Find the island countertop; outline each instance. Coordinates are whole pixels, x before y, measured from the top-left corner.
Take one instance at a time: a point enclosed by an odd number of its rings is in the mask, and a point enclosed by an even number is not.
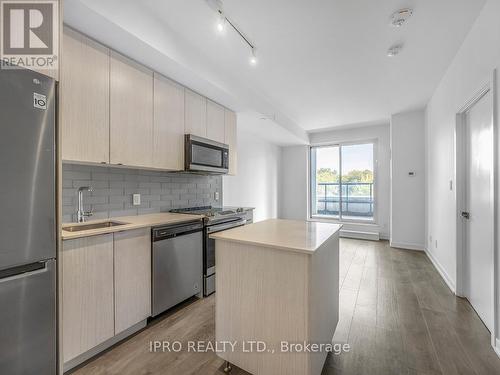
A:
[[[313,254],[326,241],[343,226],[339,224],[336,224],[293,220],[275,219],[270,219],[212,234],[211,238],[218,240],[223,240],[266,247],[309,254]]]

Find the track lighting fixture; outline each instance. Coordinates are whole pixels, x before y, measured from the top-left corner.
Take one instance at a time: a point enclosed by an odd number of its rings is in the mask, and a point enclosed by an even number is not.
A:
[[[228,24],[242,39],[250,48],[251,52],[251,55],[249,59],[249,64],[253,66],[257,65],[258,61],[256,54],[256,47],[243,32],[236,26],[234,22],[230,20],[226,13],[224,12],[223,7],[222,0],[207,0],[210,7],[217,12],[218,18],[216,28],[219,33],[224,33]]]

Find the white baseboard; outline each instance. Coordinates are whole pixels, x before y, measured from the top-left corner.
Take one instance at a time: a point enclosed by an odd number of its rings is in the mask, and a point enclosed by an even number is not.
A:
[[[359,231],[345,230],[341,230],[340,233],[340,237],[367,240],[377,241],[381,239],[378,232],[365,232]]]
[[[500,358],[500,340],[498,339],[496,339],[496,344],[493,348],[498,357]]]
[[[380,240],[390,240],[390,235],[382,233],[379,234]]]
[[[454,294],[456,294],[456,286],[455,284],[441,265],[438,261],[428,249],[424,249],[427,256],[447,285]]]
[[[424,251],[424,246],[420,244],[409,243],[401,242],[396,242],[390,241],[390,246],[393,247],[397,248],[413,250]]]

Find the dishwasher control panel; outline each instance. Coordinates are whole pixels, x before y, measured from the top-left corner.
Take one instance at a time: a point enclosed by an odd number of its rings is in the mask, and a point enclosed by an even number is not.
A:
[[[193,222],[183,223],[179,224],[153,228],[153,242],[154,242],[169,238],[173,238],[179,235],[186,234],[191,232],[200,231],[203,229],[203,225],[202,221]]]

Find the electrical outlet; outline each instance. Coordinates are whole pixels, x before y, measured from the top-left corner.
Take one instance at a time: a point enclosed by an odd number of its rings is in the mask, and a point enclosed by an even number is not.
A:
[[[214,197],[215,201],[219,201],[219,193],[217,190],[214,194]]]
[[[139,194],[133,194],[133,205],[140,205],[141,203],[141,195]]]

